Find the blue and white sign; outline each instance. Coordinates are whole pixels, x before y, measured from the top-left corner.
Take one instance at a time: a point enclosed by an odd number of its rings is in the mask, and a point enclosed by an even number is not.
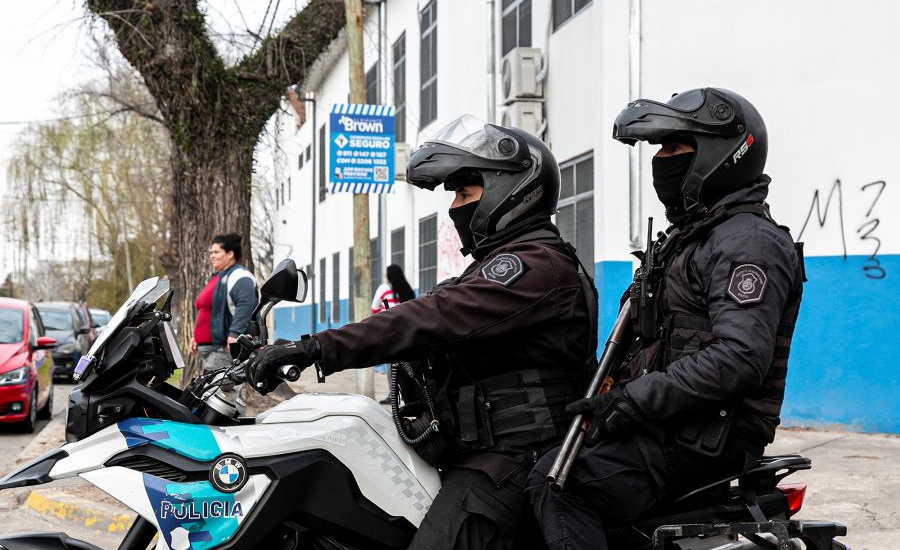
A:
[[[384,193],[391,192],[394,181],[394,116],[395,110],[393,106],[352,104],[334,104],[331,108],[329,124],[330,132],[330,149],[328,173],[331,192],[376,193]]]

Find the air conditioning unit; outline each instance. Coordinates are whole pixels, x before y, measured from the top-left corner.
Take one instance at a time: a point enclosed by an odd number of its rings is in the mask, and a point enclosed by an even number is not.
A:
[[[406,168],[411,155],[411,148],[409,144],[404,142],[397,142],[395,145],[395,180],[405,180],[406,172]]]
[[[503,102],[507,105],[515,101],[539,99],[543,97],[543,84],[537,81],[537,77],[541,70],[542,62],[540,49],[527,47],[516,47],[504,56],[501,63],[501,67]]]
[[[507,107],[502,116],[502,125],[515,127],[521,129],[538,137],[544,122],[543,113],[543,103],[536,101],[516,101]]]

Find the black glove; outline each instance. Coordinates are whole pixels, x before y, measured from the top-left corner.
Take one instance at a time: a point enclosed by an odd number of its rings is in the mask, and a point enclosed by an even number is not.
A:
[[[641,424],[644,424],[644,420],[633,401],[627,394],[623,387],[617,387],[605,393],[576,401],[566,406],[565,411],[570,414],[589,414],[593,415],[590,426],[586,435],[585,445],[592,447],[605,437],[610,436],[618,436]]]
[[[245,369],[254,389],[263,395],[275,389],[282,381],[277,375],[279,368],[286,365],[294,365],[302,369],[308,367],[321,357],[321,350],[318,342],[314,337],[309,339],[296,341],[278,340],[272,345],[263,347],[253,352],[250,356]]]

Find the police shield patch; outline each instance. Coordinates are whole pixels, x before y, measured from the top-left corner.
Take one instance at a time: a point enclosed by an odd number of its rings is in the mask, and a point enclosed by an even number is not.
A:
[[[742,305],[760,302],[762,300],[767,281],[767,277],[764,268],[753,264],[733,264],[730,280],[727,293],[733,300]]]
[[[487,280],[501,284],[505,286],[509,286],[517,280],[525,271],[525,266],[517,255],[510,253],[501,253],[496,256],[486,265],[481,270],[483,277]]]

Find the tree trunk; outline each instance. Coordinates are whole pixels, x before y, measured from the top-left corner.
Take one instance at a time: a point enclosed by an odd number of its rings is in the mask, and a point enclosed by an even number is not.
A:
[[[243,264],[252,269],[250,233],[251,179],[254,147],[267,121],[275,111],[286,87],[303,81],[309,68],[345,26],[344,6],[342,0],[312,0],[286,24],[280,34],[262,37],[258,48],[233,67],[227,67],[207,34],[204,17],[197,0],[87,0],[88,9],[108,23],[118,48],[131,65],[139,71],[155,100],[171,139],[174,205],[169,236],[159,236],[169,244],[161,259],[177,293],[176,311],[182,344],[187,342],[193,331],[193,301],[210,272],[207,250],[211,236],[231,231],[243,236]],[[196,373],[196,360],[192,360],[181,382],[187,382]]]
[[[170,248],[176,259],[174,278],[181,333],[188,337],[193,334],[194,302],[197,292],[209,279],[211,268],[208,258],[208,247],[213,236],[224,233],[235,233],[242,236],[243,256],[239,263],[253,271],[250,253],[250,181],[252,169],[252,148],[248,153],[246,141],[206,140],[216,144],[212,150],[204,151],[193,150],[189,153],[177,148],[173,151],[172,165],[174,175],[175,197]],[[183,381],[199,374],[199,362],[190,360],[183,374]]]

